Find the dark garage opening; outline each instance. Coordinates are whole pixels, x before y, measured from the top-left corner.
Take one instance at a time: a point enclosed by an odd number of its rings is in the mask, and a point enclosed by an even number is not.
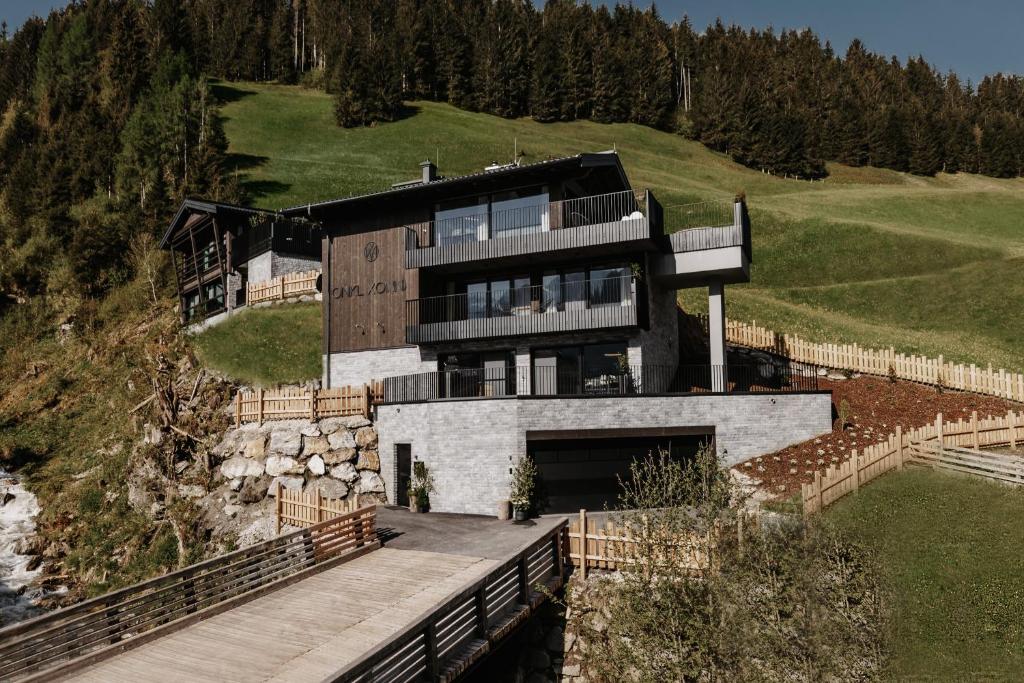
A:
[[[539,470],[539,491],[544,513],[566,513],[577,512],[582,508],[592,510],[616,509],[621,489],[619,478],[626,480],[630,475],[630,466],[633,461],[659,449],[666,450],[674,460],[684,461],[693,457],[701,445],[712,440],[711,434],[680,434],[682,435],[572,438],[528,440],[527,447]]]

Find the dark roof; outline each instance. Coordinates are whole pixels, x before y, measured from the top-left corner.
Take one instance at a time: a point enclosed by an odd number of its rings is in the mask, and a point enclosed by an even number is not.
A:
[[[160,243],[161,248],[167,248],[173,235],[198,213],[216,217],[229,217],[244,218],[256,213],[282,218],[303,216],[329,209],[356,207],[370,203],[389,200],[399,195],[403,198],[422,199],[434,196],[452,195],[462,190],[468,191],[481,184],[494,184],[521,176],[547,176],[579,169],[608,169],[611,176],[610,180],[623,189],[632,189],[617,153],[613,151],[585,153],[524,164],[502,166],[460,176],[439,178],[428,183],[411,181],[377,192],[295,206],[277,211],[239,206],[228,203],[189,198],[185,199],[170,223]],[[230,231],[230,224],[224,227]]]
[[[161,249],[166,249],[173,235],[193,217],[199,214],[220,217],[246,217],[260,214],[279,215],[276,211],[247,207],[221,202],[187,198],[182,203],[169,225],[160,243]]]
[[[615,172],[624,189],[631,189],[617,153],[613,151],[595,153],[587,153],[545,160],[528,164],[508,165],[459,176],[440,178],[428,183],[413,181],[373,193],[300,205],[280,210],[284,216],[293,216],[331,209],[390,199],[398,195],[404,198],[418,195],[444,193],[450,194],[463,186],[471,186],[479,182],[533,175],[575,168],[586,168],[609,167]]]

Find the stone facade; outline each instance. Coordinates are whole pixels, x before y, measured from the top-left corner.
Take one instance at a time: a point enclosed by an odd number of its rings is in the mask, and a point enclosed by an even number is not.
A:
[[[287,274],[315,270],[321,270],[321,258],[317,256],[308,256],[279,253],[269,251],[253,258],[247,264],[247,278],[250,283],[263,282]]]
[[[527,451],[527,436],[530,431],[599,429],[704,428],[715,435],[717,449],[726,464],[734,464],[828,432],[832,427],[831,394],[817,393],[548,398],[520,397],[439,401],[427,403],[379,406],[376,423],[380,438],[381,474],[385,482],[394,482],[395,444],[410,443],[413,459],[425,461],[436,479],[438,491],[430,498],[436,511],[494,515],[497,501],[507,497],[510,469]]]
[[[413,346],[379,350],[346,352],[324,355],[324,387],[356,386],[389,377],[435,371],[438,370],[436,356],[432,351]]]

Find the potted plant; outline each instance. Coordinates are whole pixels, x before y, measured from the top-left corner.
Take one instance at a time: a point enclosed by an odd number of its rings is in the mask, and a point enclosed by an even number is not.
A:
[[[413,475],[411,479],[408,491],[409,497],[409,507],[411,512],[426,512],[429,508],[429,496],[435,489],[433,478],[424,462],[420,461],[413,462]]]
[[[535,501],[537,469],[530,456],[523,456],[517,463],[513,471],[510,489],[510,501],[513,507],[513,520],[518,521],[525,521],[529,516]]]

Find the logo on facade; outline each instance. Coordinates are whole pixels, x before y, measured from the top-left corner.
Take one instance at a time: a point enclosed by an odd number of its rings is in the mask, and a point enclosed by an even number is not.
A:
[[[376,242],[370,241],[372,242],[367,243],[364,249],[364,256],[368,262],[373,262],[378,259],[379,253],[379,248]]]

